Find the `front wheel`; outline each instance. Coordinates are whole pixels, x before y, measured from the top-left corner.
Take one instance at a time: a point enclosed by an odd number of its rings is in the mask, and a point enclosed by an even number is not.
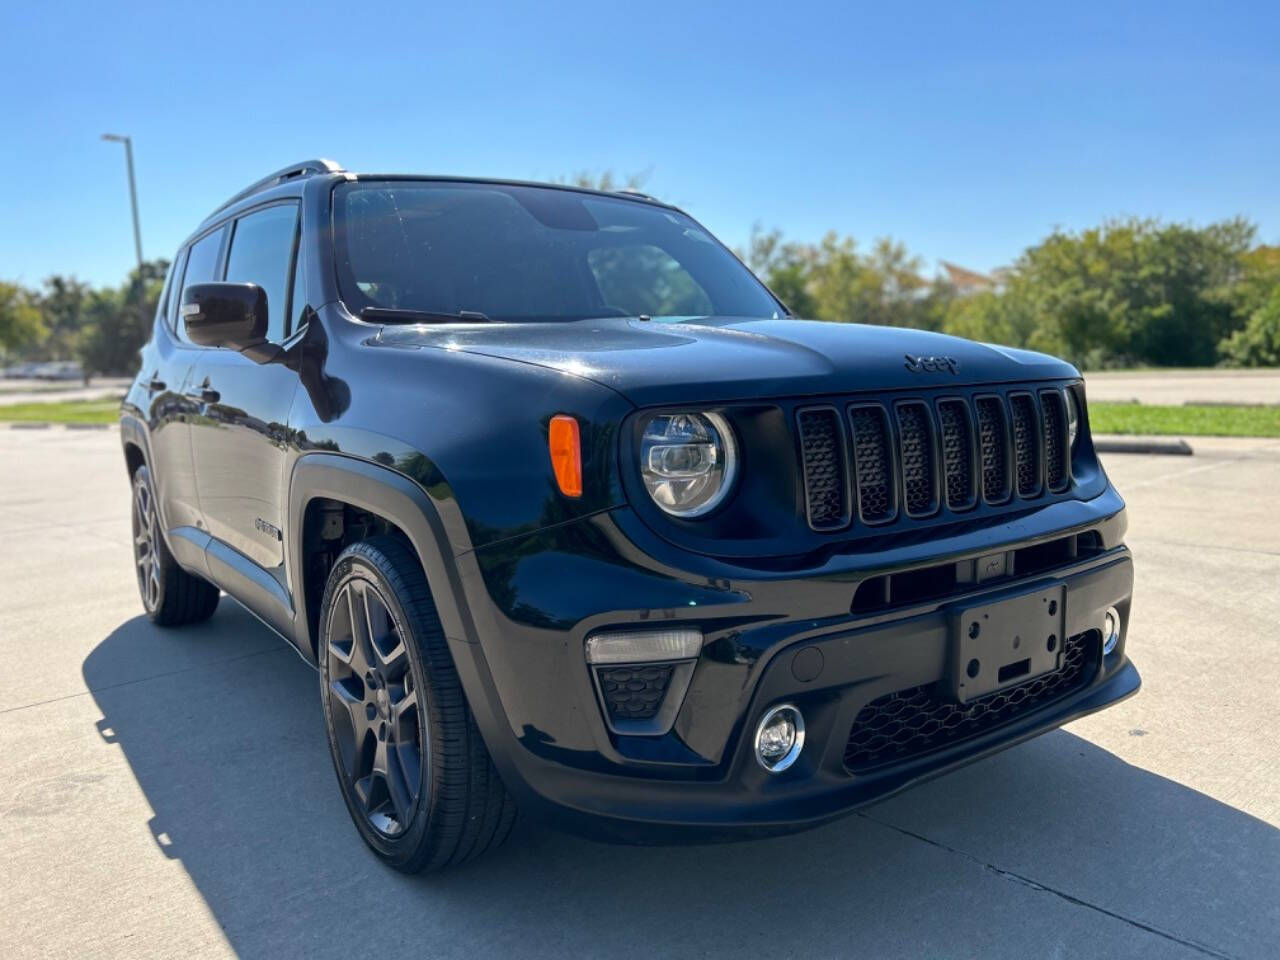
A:
[[[396,538],[378,537],[347,547],[330,572],[321,609],[318,657],[326,726],[334,766],[348,811],[365,841],[388,864],[407,873],[460,863],[502,843],[515,820],[515,806],[494,768],[463,695],[426,580],[416,556]]]

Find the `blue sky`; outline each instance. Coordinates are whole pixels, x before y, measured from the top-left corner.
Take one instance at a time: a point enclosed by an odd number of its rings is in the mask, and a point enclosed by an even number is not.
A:
[[[754,221],[808,241],[833,228],[866,242],[886,234],[902,240],[933,269],[939,257],[983,270],[1005,263],[1056,226],[1080,229],[1109,216],[1133,214],[1201,223],[1242,213],[1258,224],[1261,240],[1280,243],[1280,5],[1185,3],[959,4],[747,3],[457,5],[294,4],[277,12],[268,4],[72,4],[53,1],[5,4],[0,13],[0,160],[9,178],[0,200],[0,278],[36,283],[53,271],[116,284],[134,260],[122,148],[97,139],[106,130],[134,137],[145,254],[165,257],[212,207],[253,179],[296,159],[328,155],[354,170],[456,173],[546,179],[580,170],[651,171],[646,189],[683,206],[731,245],[744,242]]]

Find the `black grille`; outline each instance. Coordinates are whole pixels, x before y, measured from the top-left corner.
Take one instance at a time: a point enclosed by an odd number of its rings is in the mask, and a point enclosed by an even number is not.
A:
[[[840,529],[849,523],[848,494],[840,415],[834,408],[802,409],[797,416],[800,437],[806,496],[806,508],[809,525],[815,530],[824,531]]]
[[[1097,665],[1099,638],[1096,630],[1069,638],[1065,644],[1061,666],[1055,671],[961,705],[948,698],[935,683],[909,688],[880,697],[864,707],[855,718],[846,747],[845,766],[853,772],[863,772],[891,763],[918,757],[981,734],[1046,705],[1086,685]]]
[[[946,505],[953,510],[964,510],[976,501],[976,477],[973,468],[973,436],[967,405],[961,400],[945,400],[938,403],[938,414],[941,437],[941,449]]]
[[[967,396],[952,395],[851,403],[844,419],[839,402],[800,408],[795,412],[807,523],[816,531],[831,532],[847,528],[852,520],[866,526],[894,522],[901,512],[914,520],[934,516],[942,510],[958,513],[972,509],[979,502],[1012,510],[1023,507],[1011,499],[1065,494],[1071,487],[1071,461],[1065,396],[1061,388],[1018,386]]]
[[[1040,491],[1038,436],[1034,401],[1030,394],[1018,393],[1009,396],[1014,450],[1014,460],[1017,492],[1020,497],[1033,497]]]
[[[1065,402],[1061,392],[1047,390],[1040,393],[1045,463],[1045,481],[1049,491],[1058,492],[1065,488],[1069,480],[1069,466]]]
[[[975,402],[977,413],[982,471],[983,498],[989,503],[1003,503],[1010,496],[1008,444],[1004,408],[999,397],[980,397]]]
[[[854,406],[849,413],[853,436],[853,446],[859,516],[865,523],[879,523],[892,519],[896,513],[896,502],[893,467],[890,455],[890,443],[887,416],[883,408],[878,406]]]
[[[936,472],[933,435],[927,408],[922,402],[906,402],[897,405],[904,508],[909,516],[928,516],[935,512],[937,505],[935,482]]]
[[[673,668],[671,664],[596,667],[599,682],[611,719],[615,720],[650,720],[657,714],[671,679]]]

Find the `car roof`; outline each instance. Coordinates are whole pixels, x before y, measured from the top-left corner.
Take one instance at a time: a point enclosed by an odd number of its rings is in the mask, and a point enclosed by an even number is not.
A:
[[[337,179],[352,181],[428,181],[553,189],[650,204],[673,210],[677,208],[640,191],[628,188],[612,191],[569,184],[510,179],[448,175],[395,173],[391,174],[355,173],[328,159],[313,159],[295,163],[269,174],[236,193],[207,216],[186,241],[185,245],[245,209],[267,201],[301,196],[304,184],[316,178]]]

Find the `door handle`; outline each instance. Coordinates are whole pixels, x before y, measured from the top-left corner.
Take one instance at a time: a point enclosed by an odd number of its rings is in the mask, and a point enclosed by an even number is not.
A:
[[[184,391],[185,396],[210,404],[219,402],[220,398],[220,392],[207,386],[204,386]]]
[[[153,373],[146,385],[149,393],[153,393],[165,390],[166,388],[166,383],[158,378],[157,374]]]

